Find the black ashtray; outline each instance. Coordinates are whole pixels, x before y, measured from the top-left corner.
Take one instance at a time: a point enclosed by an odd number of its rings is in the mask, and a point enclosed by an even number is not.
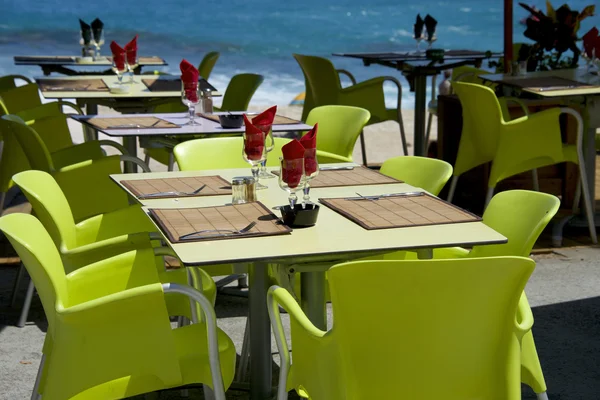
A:
[[[429,49],[427,50],[426,51],[426,58],[430,60],[438,61],[442,61],[444,60],[445,50],[443,49]]]
[[[219,115],[219,119],[221,127],[226,129],[239,128],[243,125],[243,115],[239,114],[228,114],[226,115]]]
[[[296,204],[293,210],[289,204],[280,208],[284,224],[291,227],[307,227],[315,225],[316,223],[319,210],[319,205],[311,203],[306,203],[303,208],[303,204]]]

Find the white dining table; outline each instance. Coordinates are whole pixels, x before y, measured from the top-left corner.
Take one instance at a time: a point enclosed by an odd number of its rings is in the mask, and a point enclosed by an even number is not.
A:
[[[166,241],[184,265],[189,266],[241,263],[248,265],[249,281],[250,373],[251,399],[272,399],[272,366],[270,326],[266,301],[267,292],[271,281],[268,272],[268,264],[293,266],[301,272],[302,292],[302,307],[316,326],[325,329],[325,272],[332,265],[354,259],[401,250],[417,250],[422,258],[430,257],[434,248],[506,243],[507,238],[481,222],[471,222],[372,230],[367,230],[322,204],[316,225],[293,230],[290,234],[183,243],[172,243],[165,237]],[[311,189],[311,199],[355,196],[357,191],[364,195],[374,195],[386,193],[411,192],[421,190],[404,183],[393,184],[316,188]],[[218,175],[230,182],[233,177],[249,175],[249,169],[238,169],[111,175],[112,179],[135,198],[120,181],[158,178]],[[139,200],[146,212],[153,208],[190,208],[223,205],[231,202],[231,196],[201,196],[181,198]],[[279,188],[277,179],[264,179],[260,181],[268,188],[257,192],[258,200],[270,209],[288,203],[288,194]],[[334,164],[338,166],[352,166],[359,169],[357,164]]]

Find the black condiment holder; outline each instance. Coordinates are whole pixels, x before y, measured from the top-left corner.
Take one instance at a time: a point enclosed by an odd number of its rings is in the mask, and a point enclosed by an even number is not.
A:
[[[313,203],[306,203],[304,204],[296,204],[293,209],[288,205],[280,207],[280,210],[282,215],[283,223],[288,226],[297,228],[300,227],[308,227],[313,226],[316,224],[320,206]]]

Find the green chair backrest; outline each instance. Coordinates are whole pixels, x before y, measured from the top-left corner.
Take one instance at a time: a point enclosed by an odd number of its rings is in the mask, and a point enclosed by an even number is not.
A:
[[[50,154],[44,142],[35,130],[25,124],[23,120],[14,115],[5,115],[1,117],[2,121],[2,131],[6,134],[4,127],[6,127],[6,131],[12,133],[17,140],[26,157],[29,164],[32,169],[44,171],[50,173],[54,172],[54,165]]]
[[[33,108],[42,104],[39,94],[39,89],[38,85],[34,83],[30,83],[25,85],[6,90],[1,91],[0,96],[0,115],[9,114],[16,114],[22,111]]]
[[[65,247],[68,250],[77,247],[76,226],[70,206],[64,194],[59,186],[51,175],[43,171],[29,170],[17,174],[13,176],[13,180],[19,187],[25,195],[30,203],[35,214],[49,234],[57,248]]]
[[[490,72],[476,67],[470,66],[461,66],[453,69],[451,78],[452,82],[457,81],[470,83],[483,84],[483,80],[479,76],[481,75],[490,74]]]
[[[352,155],[356,141],[366,123],[369,121],[371,115],[367,110],[358,107],[334,105],[330,105],[313,108],[306,119],[306,124],[313,126],[318,122],[317,145],[317,149],[352,159]]]
[[[325,105],[338,104],[338,94],[341,89],[341,85],[339,77],[334,66],[330,60],[321,57],[293,54],[301,68],[305,79],[305,99],[302,116],[302,121],[306,121],[309,113],[314,107]]]
[[[483,222],[509,239],[507,243],[487,246],[474,246],[468,257],[518,256],[528,257],[540,234],[557,212],[560,206],[560,200],[555,196],[543,193],[523,190],[511,190],[496,194],[490,202],[483,215]]]
[[[408,261],[365,261],[335,265],[328,272],[334,318],[333,328],[328,334],[336,346],[338,355],[337,380],[343,380],[343,393],[330,397],[311,392],[311,388],[305,387],[312,398],[359,399],[382,399],[391,397],[406,399],[520,399],[520,352],[518,340],[525,332],[515,326],[515,315],[519,298],[535,265],[534,260],[518,257],[499,257],[490,259],[430,260]],[[294,355],[294,361],[303,355],[301,351]]]
[[[501,106],[493,90],[485,86],[470,83],[454,82],[453,87],[460,100],[462,108],[463,124],[461,137],[456,162],[454,166],[454,174],[459,175],[479,165],[492,161],[496,153],[500,127],[503,121]]]
[[[31,167],[25,154],[19,143],[15,134],[13,134],[11,127],[11,121],[5,116],[0,117],[0,135],[3,141],[2,155],[0,158],[0,193],[5,193],[13,184],[12,179],[13,175],[19,172],[31,169]]]
[[[221,111],[246,111],[255,92],[262,83],[265,78],[261,75],[248,73],[244,73],[233,76],[227,87],[223,97],[221,108],[220,106]]]
[[[18,87],[16,83],[17,80],[21,80],[25,82],[26,84],[32,82],[31,79],[22,75],[7,75],[0,77],[0,92]]]
[[[199,74],[204,79],[208,80],[213,69],[220,55],[220,52],[208,52],[203,58],[200,63],[198,68]]]
[[[410,185],[423,189],[434,195],[438,195],[452,175],[453,168],[450,164],[442,160],[432,158],[412,156],[400,156],[386,160],[382,165],[380,171],[383,174],[403,181]]]
[[[175,146],[173,151],[180,170],[184,171],[189,170],[204,170],[219,169],[248,168],[251,166],[243,160],[242,152],[243,146],[243,137],[227,137],[225,138],[197,139],[184,142]],[[282,155],[281,148],[290,141],[289,139],[275,138],[275,144],[274,149],[268,153],[267,162],[267,166],[279,166],[279,159]]]

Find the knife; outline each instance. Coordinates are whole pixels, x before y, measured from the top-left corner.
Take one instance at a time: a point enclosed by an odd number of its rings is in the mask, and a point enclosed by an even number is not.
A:
[[[328,171],[345,170],[352,170],[356,167],[350,166],[340,166],[338,167],[320,167],[319,170],[322,171]]]
[[[377,195],[365,196],[361,195],[357,193],[360,197],[354,197],[344,198],[344,200],[354,201],[367,200],[378,200],[383,198],[398,197],[414,197],[421,196],[425,195],[425,192],[405,192],[403,193],[397,193]]]

